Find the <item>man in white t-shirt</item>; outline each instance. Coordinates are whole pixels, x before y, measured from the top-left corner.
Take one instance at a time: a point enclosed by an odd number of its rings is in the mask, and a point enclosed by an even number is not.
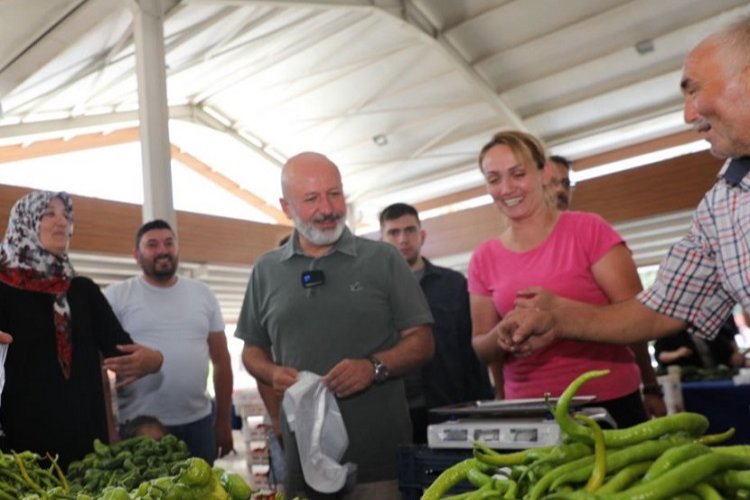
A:
[[[231,426],[231,399],[233,379],[223,320],[217,299],[208,286],[199,281],[177,275],[178,251],[176,236],[167,222],[157,219],[143,225],[136,234],[134,256],[144,273],[123,282],[109,286],[104,292],[119,320],[135,341],[163,352],[164,362],[161,371],[118,389],[119,420],[123,424],[136,417],[146,415],[158,418],[166,427],[168,431],[186,442],[192,455],[206,459],[209,463],[233,450]],[[206,390],[210,362],[213,366],[213,380],[215,395],[215,409]]]

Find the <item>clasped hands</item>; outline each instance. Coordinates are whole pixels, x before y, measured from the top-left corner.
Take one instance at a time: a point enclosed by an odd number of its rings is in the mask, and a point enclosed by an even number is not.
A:
[[[489,333],[495,336],[499,347],[505,351],[519,357],[525,357],[542,348],[546,347],[556,340],[553,317],[550,311],[555,307],[561,299],[542,287],[531,287],[517,292],[514,303],[515,308],[502,319]]]

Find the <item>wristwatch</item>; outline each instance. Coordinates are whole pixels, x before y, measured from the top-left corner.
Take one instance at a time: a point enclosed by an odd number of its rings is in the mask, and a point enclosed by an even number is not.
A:
[[[374,370],[374,381],[376,384],[380,384],[384,382],[388,379],[389,375],[388,369],[382,361],[374,355],[372,355],[367,359],[373,364]]]

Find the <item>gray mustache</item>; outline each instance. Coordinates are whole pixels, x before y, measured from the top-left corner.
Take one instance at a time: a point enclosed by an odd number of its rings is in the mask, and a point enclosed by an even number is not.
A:
[[[313,218],[313,222],[336,222],[340,220],[343,216],[343,215],[339,213],[330,213],[332,214],[319,215]]]

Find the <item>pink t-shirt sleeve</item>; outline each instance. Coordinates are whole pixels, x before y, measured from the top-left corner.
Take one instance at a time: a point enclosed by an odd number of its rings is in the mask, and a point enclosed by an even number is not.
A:
[[[619,244],[624,244],[624,240],[619,233],[600,216],[596,214],[583,212],[573,212],[569,215],[574,215],[575,227],[575,233],[587,242],[584,247],[589,259],[589,265],[592,266],[608,253],[612,248]]]

